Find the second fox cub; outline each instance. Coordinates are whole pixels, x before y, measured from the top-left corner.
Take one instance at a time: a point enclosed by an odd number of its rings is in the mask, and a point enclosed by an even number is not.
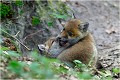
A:
[[[77,19],[71,19],[73,20],[69,20],[65,25],[62,31],[57,38],[52,39],[52,43],[50,38],[47,42],[47,43],[49,42],[50,44],[46,44],[46,46],[49,46],[48,52],[46,53],[51,54],[50,50],[54,51],[54,53],[52,53],[52,56],[55,55],[54,57],[58,58],[58,59],[67,64],[71,66],[73,65],[73,61],[75,60],[79,60],[85,64],[89,64],[91,61],[91,65],[92,65],[96,66],[95,65],[97,61],[97,52],[94,40],[90,32],[88,32],[88,28],[89,24],[87,23],[81,23],[81,21]],[[56,52],[54,47],[59,47],[57,51],[56,49]],[[57,44],[58,45],[53,45],[53,44]]]

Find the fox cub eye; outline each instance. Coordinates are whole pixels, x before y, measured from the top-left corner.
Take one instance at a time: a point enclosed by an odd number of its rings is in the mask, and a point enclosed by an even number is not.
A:
[[[65,28],[62,29],[65,30]]]
[[[73,36],[73,33],[72,32],[68,32],[69,37],[70,36]]]
[[[77,26],[80,27],[80,24]]]
[[[79,23],[78,28],[81,29],[81,25]]]

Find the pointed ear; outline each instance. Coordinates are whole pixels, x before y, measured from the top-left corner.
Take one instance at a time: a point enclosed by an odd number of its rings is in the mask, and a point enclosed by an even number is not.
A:
[[[73,14],[73,18],[76,19],[76,17],[74,13]]]
[[[81,23],[79,26],[80,30],[84,31],[85,32],[88,30],[89,24],[88,22],[84,22],[86,23]]]
[[[87,31],[89,26],[89,23],[87,22],[85,22],[83,26],[83,31]]]

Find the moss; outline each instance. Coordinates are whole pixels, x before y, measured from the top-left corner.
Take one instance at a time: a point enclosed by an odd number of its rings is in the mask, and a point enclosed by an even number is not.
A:
[[[2,3],[0,3],[0,15],[1,19],[6,18],[11,18],[13,13],[13,12],[10,5]]]
[[[40,22],[39,18],[35,16],[33,16],[32,19],[32,24],[34,25],[38,25]]]

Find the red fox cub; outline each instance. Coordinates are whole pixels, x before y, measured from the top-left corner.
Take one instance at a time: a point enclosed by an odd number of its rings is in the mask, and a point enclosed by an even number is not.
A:
[[[52,39],[52,43],[51,40],[50,38],[46,43],[50,42],[50,43],[50,44],[46,44],[45,46],[49,46],[49,49],[47,49],[47,55],[48,53],[50,58],[51,57],[57,58],[63,62],[71,66],[73,65],[73,61],[76,60],[80,60],[82,63],[87,64],[92,63],[90,64],[95,66],[95,65],[97,61],[97,51],[94,40],[90,32],[88,32],[88,28],[89,24],[87,23],[81,23],[79,19],[71,19],[73,20],[69,20],[65,25],[61,33],[56,38]],[[41,47],[41,46],[39,46],[39,48],[42,52]]]

